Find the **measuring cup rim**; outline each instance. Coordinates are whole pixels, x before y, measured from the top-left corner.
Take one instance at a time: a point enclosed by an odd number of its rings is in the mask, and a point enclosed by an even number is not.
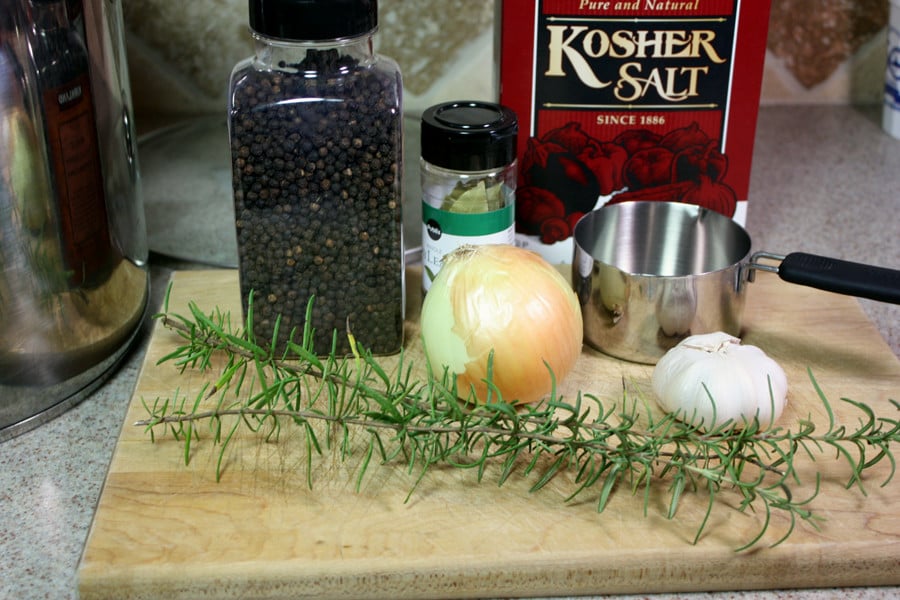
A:
[[[675,278],[696,276],[728,270],[740,265],[751,253],[751,239],[746,229],[733,219],[714,210],[696,205],[666,201],[630,201],[602,206],[584,215],[574,226],[573,237],[577,261],[579,251],[590,257],[593,262],[610,266],[631,277]],[[635,268],[617,254],[624,253],[623,246],[638,236],[636,252],[654,259],[672,250],[663,247],[674,242],[663,239],[654,245],[654,233],[657,238],[674,236],[693,245],[688,251],[694,252],[699,242],[710,244],[715,255],[711,260],[715,263],[701,268],[680,268],[672,272]],[[601,243],[597,238],[607,233],[614,239]]]

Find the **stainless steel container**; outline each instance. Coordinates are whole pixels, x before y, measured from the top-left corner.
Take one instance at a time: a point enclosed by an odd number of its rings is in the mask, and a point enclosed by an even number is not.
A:
[[[607,205],[586,214],[574,228],[573,286],[582,307],[585,342],[611,356],[639,363],[653,364],[687,335],[721,331],[740,336],[747,288],[757,270],[776,272],[783,281],[885,302],[900,303],[900,271],[798,252],[785,256],[763,252],[751,253],[751,237],[737,222],[709,209],[674,202],[650,201]]]
[[[26,431],[65,411],[93,391],[119,362],[137,332],[145,314],[148,298],[147,247],[119,0],[9,0],[0,15],[0,442]]]

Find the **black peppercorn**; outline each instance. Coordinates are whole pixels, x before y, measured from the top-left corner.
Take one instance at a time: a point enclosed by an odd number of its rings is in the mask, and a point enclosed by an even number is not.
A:
[[[229,103],[234,195],[241,289],[245,315],[251,291],[254,298],[254,335],[261,340],[271,340],[278,315],[282,320],[277,342],[283,347],[292,327],[303,328],[307,298],[314,297],[312,320],[314,349],[319,355],[331,352],[333,332],[337,330],[337,351],[350,352],[347,327],[362,345],[378,355],[396,352],[402,347],[404,276],[400,195],[401,143],[400,76],[396,63],[371,52],[376,13],[374,0],[325,0],[300,3],[277,0],[251,0],[251,24],[262,48],[255,57],[237,65],[232,75]]]

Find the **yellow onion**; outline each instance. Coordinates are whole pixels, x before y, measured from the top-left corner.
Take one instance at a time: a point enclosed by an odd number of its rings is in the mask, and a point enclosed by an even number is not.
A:
[[[574,291],[561,274],[537,254],[511,245],[465,245],[448,254],[429,290],[422,308],[421,329],[427,360],[434,373],[440,377],[445,368],[457,377],[458,394],[466,400],[472,391],[479,402],[486,402],[489,358],[493,351],[491,381],[506,402],[536,402],[551,391],[553,376],[558,383],[570,372],[581,352],[583,333],[581,310]]]

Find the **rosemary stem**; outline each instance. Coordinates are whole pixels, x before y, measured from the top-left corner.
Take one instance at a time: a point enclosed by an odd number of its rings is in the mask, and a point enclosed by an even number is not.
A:
[[[204,315],[192,304],[193,320],[166,312],[156,317],[185,342],[159,362],[172,361],[181,369],[209,369],[215,354],[224,355],[223,372],[191,401],[183,397],[143,402],[149,417],[133,424],[145,428],[153,440],[156,426],[161,426],[182,444],[188,461],[191,441],[200,439],[196,422],[211,421],[220,455],[217,477],[221,475],[223,454],[240,423],[269,440],[277,438],[283,420],[296,424],[308,450],[322,453],[314,422],[326,425],[325,447],[339,448],[342,459],[355,452],[351,431],[359,435],[365,457],[357,473],[358,486],[374,452],[385,462],[398,458],[422,469],[418,481],[433,464],[478,469],[480,479],[489,461],[497,461],[500,485],[515,471],[538,478],[531,490],[540,489],[562,469],[572,468],[575,489],[569,499],[589,489],[598,489],[600,511],[623,479],[630,481],[634,496],[642,488],[646,511],[650,487],[665,481],[671,490],[667,515],[674,517],[681,498],[690,491],[709,494],[707,512],[697,531],[698,540],[722,487],[732,487],[741,496],[739,510],[762,508],[759,513],[767,516],[756,535],[741,550],[757,544],[770,525],[769,515],[774,509],[786,512],[792,526],[775,544],[782,543],[798,520],[816,526],[817,516],[806,506],[818,495],[820,473],[816,473],[815,490],[805,499],[796,501],[793,486],[801,484],[795,463],[799,456],[814,461],[829,453],[849,467],[848,486],[863,490],[864,473],[880,463],[887,463],[884,485],[892,479],[897,464],[893,452],[900,436],[900,420],[878,415],[863,402],[843,400],[861,415],[855,427],[840,424],[812,374],[808,373],[830,419],[824,428],[802,419],[794,429],[723,428],[707,433],[680,423],[674,415],[657,415],[641,398],[631,403],[628,390],[606,410],[598,397],[579,392],[572,403],[555,392],[538,405],[513,405],[500,399],[487,405],[471,405],[460,399],[454,375],[428,373],[424,381],[413,376],[413,368],[402,360],[391,374],[353,342],[353,355],[316,357],[307,345],[309,330],[303,332],[303,343],[282,354],[257,344],[246,332],[231,332],[229,314]],[[225,436],[220,435],[224,417],[234,417],[236,422]],[[199,406],[204,399],[209,407],[215,394],[222,394],[209,411]],[[234,394],[234,400],[225,401],[225,392]],[[888,401],[900,413],[900,402]],[[252,331],[251,316],[244,327]]]

